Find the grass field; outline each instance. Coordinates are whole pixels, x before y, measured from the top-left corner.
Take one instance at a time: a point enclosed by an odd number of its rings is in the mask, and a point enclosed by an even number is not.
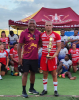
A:
[[[49,100],[47,99],[52,100],[52,99],[55,100],[79,100],[78,96],[79,98],[79,71],[76,73],[72,73],[72,76],[77,76],[77,79],[75,80],[70,80],[66,77],[65,79],[59,78],[58,79],[58,92],[60,96],[58,97],[54,97],[53,95],[54,91],[53,93],[54,88],[53,85],[53,81],[50,73],[49,72],[48,80],[48,84],[47,89],[48,87],[48,94],[44,96],[40,97],[42,96],[35,97],[37,96],[28,93],[30,83],[29,79],[30,75],[28,75],[28,80],[26,88],[26,90],[29,96],[28,100]],[[21,77],[22,78],[21,76],[11,76],[9,71],[7,75],[3,77],[3,80],[0,80],[0,100],[25,100],[26,98],[21,97],[22,93]],[[40,94],[43,89],[42,79],[43,75],[38,73],[36,73],[35,88],[38,92],[39,91]],[[1,97],[2,96],[4,97]]]

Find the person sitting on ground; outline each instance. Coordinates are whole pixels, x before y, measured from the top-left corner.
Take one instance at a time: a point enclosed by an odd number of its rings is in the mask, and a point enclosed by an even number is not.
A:
[[[11,67],[11,74],[13,77],[14,66],[14,62],[11,60],[10,55],[10,49],[6,49],[6,43],[4,42],[3,41],[4,49],[5,50],[8,52],[9,62],[7,70],[10,70]]]
[[[76,43],[73,43],[72,45],[72,49],[69,50],[69,54],[71,55],[72,61],[73,72],[75,72],[79,69],[77,68],[78,66],[79,54],[79,49],[77,48],[76,47]]]
[[[6,42],[3,42],[3,45],[4,45],[4,50],[6,50],[8,52],[8,57],[9,57],[9,52],[10,52],[10,49],[8,49],[6,48]],[[7,70],[10,70],[9,66],[8,67]],[[10,65],[8,64],[8,65]]]
[[[76,76],[72,77],[72,76],[69,70],[70,70],[72,63],[72,61],[70,59],[70,55],[68,54],[67,53],[64,59],[61,59],[61,60],[57,68],[57,72],[58,74],[61,69],[62,69],[62,71],[60,75],[59,73],[59,77],[62,76],[62,78],[65,78],[65,75],[68,76],[69,79],[71,80],[75,80],[76,78]]]
[[[68,54],[68,51],[66,47],[65,49],[64,41],[61,41],[61,49],[58,55],[58,60],[61,61],[59,60],[64,59],[66,54]]]
[[[6,37],[6,35],[5,31],[2,31],[1,34],[1,39],[0,37],[1,42],[5,42],[6,44],[6,49],[8,49],[9,39],[10,38]]]
[[[17,42],[18,38],[19,37],[15,34],[14,33],[13,31],[10,31],[10,34],[8,36],[10,41],[9,45],[10,49],[13,48],[13,43]]]
[[[17,72],[17,76],[19,71],[18,70],[18,56],[17,49],[18,43],[16,41],[14,44],[13,42],[13,47],[10,51],[10,57],[11,59],[14,63],[14,70],[16,73],[15,72],[14,76]]]
[[[5,75],[5,72],[8,67],[8,63],[9,61],[8,57],[8,53],[5,49],[4,51],[4,46],[2,42],[0,42],[0,80],[3,78],[1,77]]]

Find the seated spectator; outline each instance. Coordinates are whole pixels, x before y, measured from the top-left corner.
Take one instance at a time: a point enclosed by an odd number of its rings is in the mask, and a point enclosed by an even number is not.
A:
[[[79,38],[78,33],[78,29],[75,29],[74,31],[74,35],[72,36],[70,36],[69,42],[71,42],[71,46],[74,41],[76,44],[76,48],[79,48]]]
[[[8,57],[8,53],[5,49],[4,51],[4,46],[2,42],[0,42],[0,81],[2,78],[3,75],[4,77],[7,67],[8,69],[8,64],[9,60]]]
[[[6,34],[5,31],[2,31],[1,34],[1,39],[0,37],[1,42],[5,42],[6,44],[6,48],[8,49],[9,38],[5,36],[7,35]]]
[[[58,56],[58,60],[61,61],[59,60],[64,59],[66,54],[68,54],[68,51],[66,47],[65,49],[64,41],[61,41],[61,49]]]
[[[18,38],[19,37],[15,34],[14,33],[13,31],[10,31],[10,34],[8,36],[10,41],[9,45],[10,49],[13,48],[13,43],[17,42]]]
[[[71,64],[72,66],[72,61],[70,59],[69,54],[66,54],[65,58],[61,60],[57,68],[57,72],[58,74],[61,69],[62,69],[61,75],[60,73],[59,76],[60,78],[62,75],[62,78],[65,78],[65,75],[68,76],[69,79],[71,80],[75,80],[76,78],[76,76],[72,77],[72,76],[69,70],[70,70]]]
[[[18,43],[16,41],[14,44],[13,42],[13,47],[10,51],[10,57],[11,59],[14,63],[14,70],[17,74],[19,72],[18,69],[18,56],[17,49]]]
[[[77,65],[78,67],[79,54],[79,49],[77,48],[76,47],[76,43],[73,43],[72,45],[72,49],[69,50],[69,54],[71,55],[72,60],[73,72],[76,72],[78,70]]]

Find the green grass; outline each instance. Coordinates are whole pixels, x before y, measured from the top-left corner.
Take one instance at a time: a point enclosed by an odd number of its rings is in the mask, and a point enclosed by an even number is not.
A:
[[[25,99],[30,100],[79,100],[79,98],[69,97],[31,97],[27,99],[28,98],[16,97],[0,97],[0,100],[27,100]]]
[[[36,97],[34,95],[31,97],[27,99],[30,100],[35,100],[35,97],[36,99],[37,100],[41,100],[39,99],[44,100],[49,100],[47,99],[53,100],[51,99],[56,100],[79,100],[79,98],[76,98],[72,97],[73,94],[74,95],[79,95],[79,71],[76,73],[72,73],[72,76],[77,76],[77,79],[75,80],[70,80],[66,77],[65,79],[61,78],[58,78],[58,92],[60,96],[60,97],[55,98],[57,97],[53,97],[54,89],[52,77],[50,73],[49,72],[48,78],[48,82],[47,86],[48,94],[46,96],[42,97]],[[0,80],[0,95],[22,95],[22,85],[21,78],[23,77],[19,76],[11,76],[9,71],[8,74],[3,77],[3,80]],[[34,86],[37,91],[39,91],[40,94],[43,89],[43,83],[42,85],[43,74],[36,73],[36,77],[35,84]],[[22,99],[24,100],[24,98],[20,97],[0,97],[0,100],[22,100]],[[26,90],[28,94],[29,95],[33,95],[28,93],[28,92],[30,84],[30,80],[29,79],[30,75],[28,75],[28,79],[27,83]],[[60,95],[64,95],[64,97],[61,97],[62,96]],[[70,95],[72,96],[70,97],[68,97]]]

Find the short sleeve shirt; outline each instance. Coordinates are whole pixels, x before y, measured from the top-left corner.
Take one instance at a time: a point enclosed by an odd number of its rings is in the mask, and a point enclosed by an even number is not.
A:
[[[67,61],[64,59],[62,59],[61,62],[69,68],[70,65],[72,65],[72,61],[70,59]]]
[[[77,47],[76,50],[70,49],[69,51],[69,55],[70,53],[72,57],[72,61],[77,61],[77,60],[79,57],[79,49]]]
[[[56,44],[61,42],[61,38],[60,35],[55,32],[51,31],[53,32],[49,35],[45,34],[47,33],[45,32],[40,35],[40,39],[42,40],[42,47],[43,45],[42,52],[42,56],[45,56],[45,58],[48,53],[48,47],[46,46],[48,46],[50,41],[50,37],[52,37],[53,40],[52,41],[51,49],[50,54],[50,56],[54,56],[53,55],[56,51],[57,47]]]
[[[30,59],[31,60],[38,59],[38,45],[40,33],[39,31],[35,29],[34,35],[31,34],[27,28],[26,30],[22,31],[22,32],[20,36],[19,43],[20,43],[24,44],[23,48],[24,47],[23,55],[23,59]]]
[[[66,54],[68,54],[68,52],[67,48],[62,48],[64,49],[61,49],[58,55],[59,60],[63,58],[64,59]]]
[[[1,41],[6,43],[6,48],[8,48],[8,46],[9,38],[7,37],[3,38],[0,38]]]
[[[5,50],[4,49],[2,53],[0,50],[0,62],[5,65],[6,65],[6,57],[8,56],[8,52]]]
[[[14,36],[12,36],[9,34],[8,36],[10,41],[10,45],[14,45],[12,44],[17,41],[18,37],[15,33]]]
[[[61,41],[65,41],[64,42],[68,41],[68,36],[61,36]]]
[[[13,47],[10,51],[10,55],[13,55],[13,57],[17,62],[18,60],[18,54],[16,50],[15,51]]]

